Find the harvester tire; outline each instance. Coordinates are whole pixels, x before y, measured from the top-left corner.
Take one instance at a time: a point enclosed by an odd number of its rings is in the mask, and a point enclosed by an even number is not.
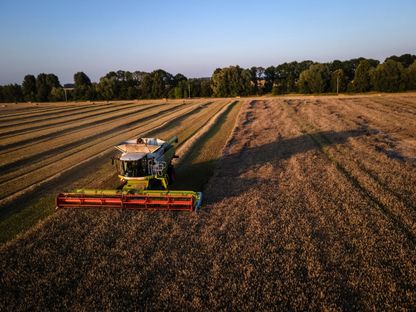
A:
[[[169,185],[172,184],[173,184],[176,179],[176,175],[174,166],[170,165],[169,166],[167,170],[168,180]]]

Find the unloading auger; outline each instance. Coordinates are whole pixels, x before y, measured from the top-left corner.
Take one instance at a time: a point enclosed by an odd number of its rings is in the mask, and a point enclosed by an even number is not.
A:
[[[89,189],[77,189],[72,192],[58,194],[56,201],[56,208],[99,208],[149,210],[198,211],[202,201],[202,192],[169,190],[169,186],[175,181],[175,172],[172,160],[176,158],[174,145],[178,142],[178,138],[175,136],[166,141],[156,138],[140,138],[123,142],[114,147],[121,153],[116,157],[112,158],[113,165],[115,165],[121,182],[119,188],[111,190]]]

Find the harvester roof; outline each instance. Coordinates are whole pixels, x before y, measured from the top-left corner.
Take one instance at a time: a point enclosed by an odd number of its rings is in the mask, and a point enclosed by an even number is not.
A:
[[[159,139],[153,138],[139,138],[137,139],[136,139],[125,141],[116,146],[115,147],[123,153],[141,153],[145,154],[152,153],[159,149],[162,144],[166,142],[164,141]]]
[[[142,159],[147,153],[130,152],[128,153],[123,153],[121,157],[120,156],[120,160],[125,161],[136,161]]]

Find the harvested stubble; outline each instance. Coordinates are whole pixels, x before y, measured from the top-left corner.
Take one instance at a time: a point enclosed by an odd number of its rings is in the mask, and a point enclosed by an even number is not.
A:
[[[156,213],[138,213],[130,211],[60,211],[26,235],[3,246],[0,251],[1,293],[0,307],[9,310],[34,309],[114,309],[253,310],[413,310],[416,304],[416,252],[413,208],[397,202],[406,202],[407,188],[416,186],[416,170],[408,154],[401,159],[390,157],[375,147],[379,142],[378,134],[368,130],[381,127],[384,119],[368,120],[366,129],[353,123],[367,108],[366,104],[351,104],[332,98],[309,98],[306,99],[254,101],[244,106],[221,163],[205,191],[211,203],[198,214]],[[380,160],[381,167],[374,165],[371,169],[374,176],[384,181],[395,180],[394,185],[373,189],[367,181],[367,173],[360,168],[368,165],[367,155]],[[389,118],[397,118],[395,114],[384,115],[386,132],[398,143],[404,144],[402,135],[411,135],[412,125],[404,124],[401,136],[388,132]],[[397,194],[387,200],[391,190]],[[414,104],[416,97],[406,98]],[[407,187],[401,193],[400,184]]]

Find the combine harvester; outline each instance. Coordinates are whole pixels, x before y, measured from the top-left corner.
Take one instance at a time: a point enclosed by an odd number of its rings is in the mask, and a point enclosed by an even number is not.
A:
[[[169,190],[169,185],[176,179],[171,159],[176,158],[174,144],[179,141],[176,136],[167,141],[155,138],[140,138],[123,142],[114,147],[122,153],[112,160],[116,167],[121,183],[119,187],[113,190],[79,189],[69,193],[60,193],[56,199],[57,208],[118,208],[144,210],[198,211],[202,201],[202,193],[191,191],[176,191]]]

